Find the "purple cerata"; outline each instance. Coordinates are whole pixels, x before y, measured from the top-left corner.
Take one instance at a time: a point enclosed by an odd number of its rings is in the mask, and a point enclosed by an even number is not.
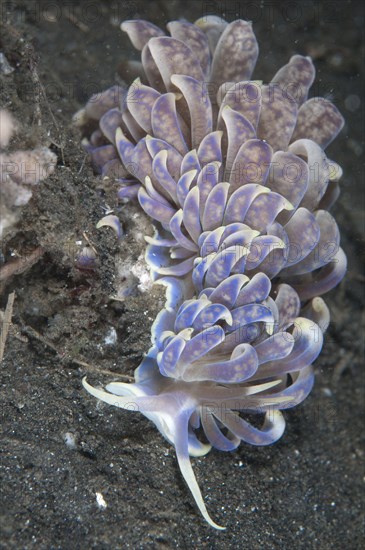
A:
[[[270,445],[281,437],[286,426],[282,411],[303,402],[311,390],[314,381],[313,364],[322,347],[323,335],[329,323],[329,310],[320,296],[338,284],[346,272],[346,258],[339,245],[339,229],[328,210],[338,197],[341,168],[323,152],[343,127],[343,118],[330,100],[307,96],[316,74],[311,59],[297,54],[267,84],[251,78],[258,55],[258,45],[250,23],[240,20],[229,23],[212,15],[194,22],[174,21],[167,24],[168,34],[149,22],[138,20],[124,22],[121,27],[141,54],[141,62],[127,62],[127,72],[136,78],[127,89],[117,85],[91,98],[75,119],[84,134],[83,143],[98,174],[120,181],[119,198],[128,200],[137,197],[142,208],[155,222],[156,236],[149,238],[146,258],[156,281],[167,286],[167,302],[152,326],[152,346],[135,372],[135,383],[110,382],[103,391],[82,381],[89,393],[111,405],[144,413],[175,448],[180,469],[203,516],[212,527],[223,529],[209,517],[188,456],[204,456],[212,447],[231,452],[243,441],[255,445]],[[246,420],[254,415],[264,417],[261,429]]]

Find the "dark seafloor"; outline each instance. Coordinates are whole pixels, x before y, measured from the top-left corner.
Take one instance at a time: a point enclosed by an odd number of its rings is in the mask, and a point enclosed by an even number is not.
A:
[[[107,1],[1,1],[1,29],[0,48],[16,71],[1,77],[0,105],[10,109],[23,127],[13,143],[14,149],[46,144],[59,155],[56,173],[39,186],[16,229],[1,242],[3,261],[41,245],[46,253],[34,267],[1,284],[0,309],[4,310],[9,292],[16,291],[13,321],[0,370],[1,430],[1,474],[0,549],[230,548],[235,549],[357,549],[362,547],[364,506],[364,380],[363,331],[364,277],[361,266],[364,209],[363,120],[363,5],[357,1],[295,2]],[[105,382],[114,375],[101,374],[97,369],[131,375],[149,346],[150,326],[164,300],[159,287],[149,295],[138,293],[123,303],[108,299],[114,292],[114,255],[119,246],[111,231],[94,229],[108,205],[122,218],[126,234],[121,246],[126,257],[137,259],[146,245],[134,235],[138,207],[117,204],[115,188],[94,176],[70,119],[92,94],[119,80],[123,59],[137,55],[118,26],[122,20],[140,16],[163,26],[167,21],[183,17],[192,21],[208,12],[222,15],[226,7],[228,21],[238,17],[252,19],[261,54],[253,77],[267,81],[295,52],[312,56],[318,73],[313,94],[332,98],[346,119],[346,126],[327,153],[343,167],[342,194],[334,210],[350,265],[344,282],[325,297],[333,316],[322,353],[317,361],[316,385],[310,397],[299,407],[285,413],[288,428],[280,441],[272,447],[258,448],[242,444],[235,453],[212,451],[204,458],[191,460],[211,516],[228,529],[218,533],[204,523],[180,475],[173,450],[147,418],[99,404],[80,387],[85,373],[95,384]],[[74,267],[75,244],[85,233],[99,253],[96,272],[82,272]],[[117,332],[116,344],[105,343],[112,326]],[[96,493],[101,493],[107,506],[97,504]]]

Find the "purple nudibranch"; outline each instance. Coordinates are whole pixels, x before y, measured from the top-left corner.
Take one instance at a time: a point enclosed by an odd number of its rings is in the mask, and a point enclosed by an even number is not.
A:
[[[84,133],[84,145],[97,172],[120,182],[119,199],[138,199],[143,210],[155,221],[156,235],[148,240],[146,258],[156,281],[167,286],[167,302],[152,326],[152,346],[135,373],[135,384],[112,382],[102,391],[83,381],[84,387],[98,399],[121,408],[137,410],[153,421],[162,434],[175,447],[180,469],[204,518],[211,526],[222,530],[209,516],[188,456],[203,456],[213,447],[232,452],[242,441],[255,445],[270,445],[281,437],[286,425],[281,411],[301,403],[310,392],[314,381],[313,364],[322,347],[323,334],[329,323],[329,310],[320,296],[338,284],[346,272],[346,258],[339,244],[339,230],[328,210],[338,197],[341,168],[323,152],[343,127],[343,117],[329,100],[307,97],[316,73],[310,58],[295,54],[267,85],[251,78],[258,55],[258,45],[250,23],[240,20],[230,23],[210,15],[193,23],[174,21],[166,25],[170,35],[149,22],[139,20],[123,22],[122,27],[141,54],[141,63],[130,62],[130,70],[137,77],[127,90],[117,85],[92,98],[74,118]],[[263,415],[265,421],[259,430],[240,414]],[[200,440],[197,433],[204,433],[206,442]]]

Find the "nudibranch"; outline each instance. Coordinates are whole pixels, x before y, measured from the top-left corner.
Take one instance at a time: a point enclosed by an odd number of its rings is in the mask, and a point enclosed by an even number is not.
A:
[[[338,197],[341,168],[323,152],[343,127],[343,118],[330,100],[307,97],[316,73],[310,58],[295,54],[267,84],[251,78],[258,55],[258,46],[250,23],[240,20],[229,23],[213,15],[194,22],[174,21],[167,25],[168,33],[144,20],[126,21],[121,26],[141,54],[141,61],[127,65],[136,78],[126,90],[118,85],[92,97],[75,119],[84,132],[84,145],[97,172],[120,182],[120,199],[138,198],[140,205],[155,223],[156,233],[148,242],[146,258],[156,281],[167,286],[167,302],[152,326],[152,346],[135,372],[135,383],[110,382],[105,389],[94,388],[84,378],[83,384],[89,393],[110,405],[144,413],[175,448],[180,469],[204,518],[211,526],[222,530],[209,516],[188,456],[203,456],[213,447],[226,451],[235,450],[241,441],[256,445],[270,445],[282,436],[286,424],[281,411],[301,403],[313,388],[313,364],[322,347],[323,334],[329,323],[329,310],[320,296],[338,284],[346,272],[346,258],[339,245],[339,230],[328,210]],[[261,429],[247,421],[247,415],[262,415]]]

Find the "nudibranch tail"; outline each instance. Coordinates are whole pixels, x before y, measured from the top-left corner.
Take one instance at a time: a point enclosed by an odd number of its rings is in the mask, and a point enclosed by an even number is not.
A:
[[[225,530],[226,528],[215,523],[211,518],[208,512],[195,476],[190,460],[186,435],[188,428],[188,422],[189,420],[185,415],[178,420],[176,427],[175,446],[176,454],[180,470],[202,515],[209,525],[218,530]]]

